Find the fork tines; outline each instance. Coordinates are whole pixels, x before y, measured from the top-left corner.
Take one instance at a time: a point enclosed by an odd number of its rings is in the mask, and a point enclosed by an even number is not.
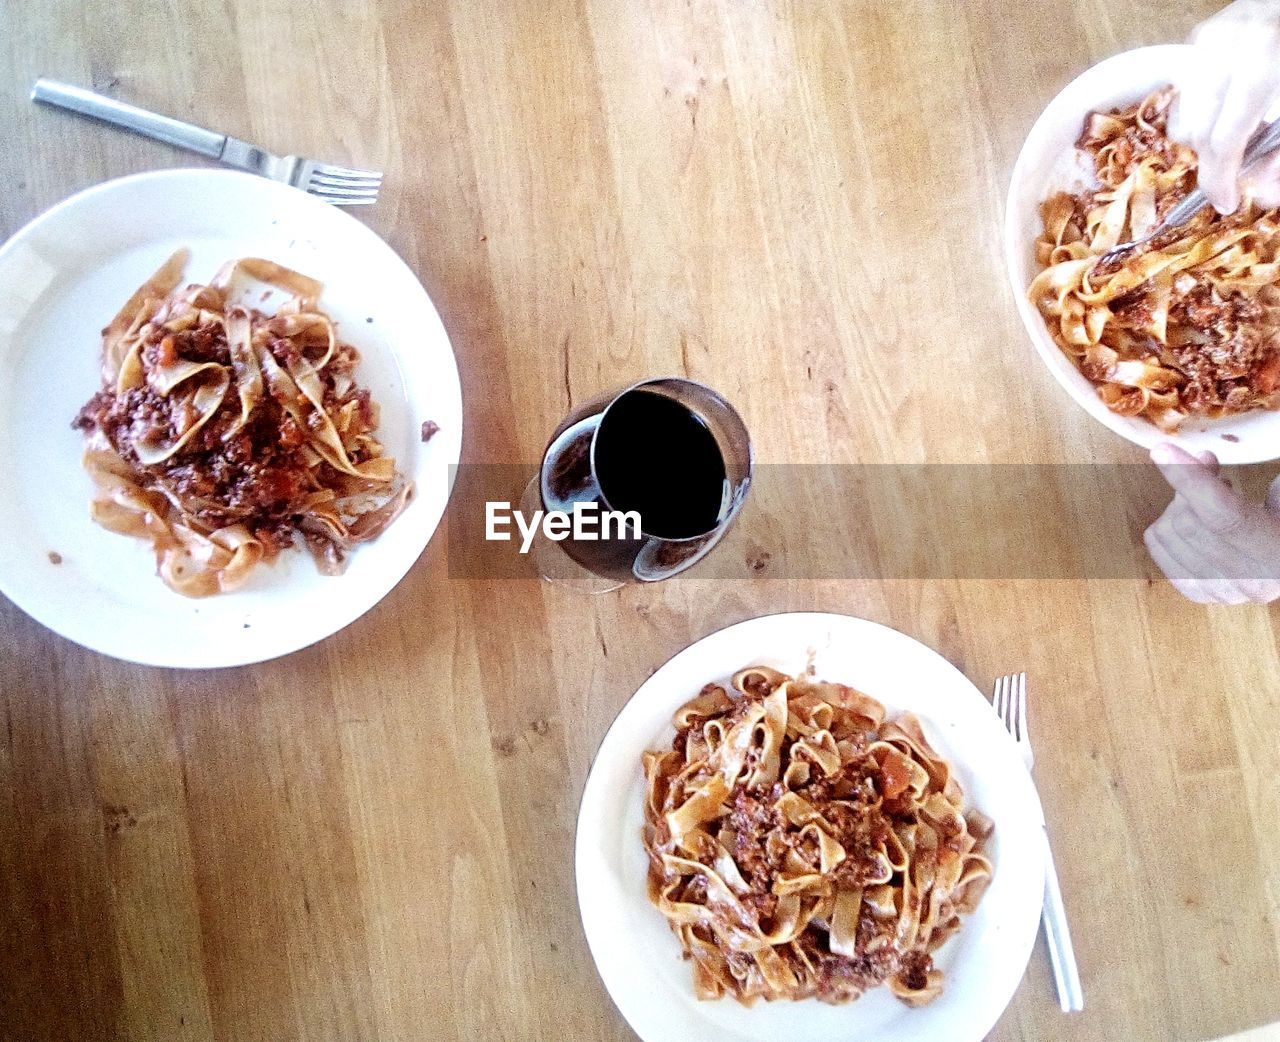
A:
[[[341,167],[317,163],[308,171],[304,190],[318,197],[342,206],[370,204],[376,202],[383,176],[382,172]]]
[[[1015,738],[1020,740],[1027,730],[1026,721],[1026,672],[1002,676],[996,680],[993,698],[993,707],[1005,726]]]

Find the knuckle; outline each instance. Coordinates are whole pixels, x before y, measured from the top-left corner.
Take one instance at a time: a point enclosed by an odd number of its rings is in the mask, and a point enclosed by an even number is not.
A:
[[[1214,534],[1221,537],[1229,536],[1238,532],[1242,524],[1242,519],[1238,512],[1216,509],[1209,512],[1204,521],[1205,527]]]
[[[1194,509],[1195,521],[1209,531],[1221,536],[1229,535],[1238,531],[1245,522],[1245,514],[1241,503],[1234,492],[1225,487],[1216,487],[1200,502],[1196,503]]]
[[[1180,510],[1174,512],[1169,519],[1169,525],[1173,533],[1186,540],[1192,540],[1203,534],[1203,527],[1192,514],[1186,511]]]

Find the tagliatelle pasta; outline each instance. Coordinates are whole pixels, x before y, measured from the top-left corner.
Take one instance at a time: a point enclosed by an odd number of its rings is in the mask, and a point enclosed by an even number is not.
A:
[[[993,826],[979,811],[963,809],[963,794],[950,767],[932,748],[911,713],[887,723],[881,703],[845,685],[791,676],[758,665],[735,674],[731,691],[712,683],[675,713],[676,736],[669,751],[643,754],[647,791],[644,832],[650,899],[665,916],[693,965],[695,992],[703,1000],[729,995],[748,1006],[758,998],[847,1001],[882,983],[909,1005],[928,1003],[941,992],[942,977],[930,955],[961,926],[961,914],[974,910],[992,875],[992,865],[981,849]]]
[[[180,250],[137,290],[103,331],[102,388],[82,409],[74,424],[88,436],[84,462],[98,489],[91,508],[93,519],[108,529],[152,541],[162,581],[184,596],[204,596],[236,588],[260,561],[271,558],[301,535],[325,574],[340,572],[347,549],[379,535],[404,507],[413,492],[375,437],[378,407],[352,377],[360,354],[339,340],[333,321],[319,309],[320,282],[265,260],[249,258],[227,263],[209,285],[180,286],[188,254]],[[282,289],[289,297],[270,315],[233,301],[233,282],[248,280],[267,286],[264,298]]]
[[[1027,291],[1060,347],[1097,387],[1101,399],[1118,414],[1146,417],[1166,431],[1173,431],[1190,415],[1213,417],[1259,409],[1280,409],[1280,217],[1246,202],[1236,214],[1220,216],[1208,206],[1186,225],[1163,232],[1148,244],[1102,262],[1101,256],[1118,244],[1142,237],[1197,185],[1195,151],[1168,139],[1165,128],[1174,90],[1166,86],[1128,109],[1090,113],[1076,146],[1091,158],[1098,186],[1075,193],[1057,192],[1042,204],[1043,233],[1036,243],[1036,260],[1043,269]]]

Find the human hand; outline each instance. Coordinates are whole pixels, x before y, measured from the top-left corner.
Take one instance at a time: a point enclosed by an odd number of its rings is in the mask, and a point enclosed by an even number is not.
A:
[[[1169,136],[1194,148],[1199,156],[1199,185],[1219,213],[1233,213],[1241,203],[1241,189],[1265,207],[1280,206],[1280,153],[1260,162],[1241,178],[1242,153],[1263,119],[1274,118],[1280,98],[1280,0],[1237,0],[1198,26],[1190,37],[1191,57],[1176,78],[1177,96],[1169,119]]]
[[[1209,451],[1196,457],[1167,442],[1153,448],[1151,455],[1176,495],[1158,520],[1146,530],[1144,540],[1152,558],[1179,591],[1196,603],[1267,603],[1280,597],[1280,477],[1272,483],[1265,503],[1248,502],[1218,475],[1217,460]]]

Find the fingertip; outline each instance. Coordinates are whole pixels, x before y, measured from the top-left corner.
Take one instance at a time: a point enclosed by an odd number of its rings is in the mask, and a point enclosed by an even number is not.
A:
[[[1210,204],[1219,215],[1226,216],[1234,213],[1238,205],[1238,193],[1233,184],[1208,170],[1202,161],[1198,184]]]
[[[1150,457],[1157,465],[1164,464],[1185,464],[1197,462],[1195,458],[1174,443],[1168,442],[1160,442],[1150,450]]]
[[[1202,163],[1199,178],[1199,184],[1210,204],[1219,215],[1226,216],[1235,213],[1239,205],[1239,193],[1233,176],[1223,175],[1216,172],[1210,173],[1208,168]]]
[[[1171,442],[1160,442],[1150,450],[1150,455],[1153,461],[1158,464],[1197,465],[1210,468],[1216,472],[1220,461],[1214,452],[1210,450],[1204,450],[1193,454],[1175,443]]]

